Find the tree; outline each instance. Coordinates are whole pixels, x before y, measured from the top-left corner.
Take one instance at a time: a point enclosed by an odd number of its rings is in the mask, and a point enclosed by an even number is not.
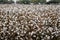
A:
[[[32,4],[33,3],[43,3],[47,1],[45,0],[30,0]]]
[[[31,2],[28,0],[19,0],[19,3],[29,4]]]

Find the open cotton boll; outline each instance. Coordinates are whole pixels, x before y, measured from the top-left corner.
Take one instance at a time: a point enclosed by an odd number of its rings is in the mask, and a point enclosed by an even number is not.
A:
[[[50,27],[47,29],[51,32],[54,30],[52,29],[54,28]]]

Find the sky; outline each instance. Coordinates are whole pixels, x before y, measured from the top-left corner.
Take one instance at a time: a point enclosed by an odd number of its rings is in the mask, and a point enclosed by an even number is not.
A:
[[[46,2],[49,2],[51,0],[46,0]]]
[[[12,0],[16,3],[17,0]]]

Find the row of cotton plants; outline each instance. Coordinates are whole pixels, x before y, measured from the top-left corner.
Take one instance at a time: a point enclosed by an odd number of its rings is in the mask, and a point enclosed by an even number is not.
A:
[[[18,4],[14,5],[16,4],[3,4],[5,5],[0,4],[0,40],[60,40],[60,5],[25,5],[23,4],[24,5]]]

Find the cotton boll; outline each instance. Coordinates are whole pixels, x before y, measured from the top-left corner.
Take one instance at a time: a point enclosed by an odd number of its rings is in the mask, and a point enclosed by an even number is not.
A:
[[[50,39],[50,36],[48,36],[47,39]]]
[[[54,28],[50,27],[47,29],[51,32],[54,30],[52,29]]]
[[[7,27],[3,27],[3,31],[7,31]]]

